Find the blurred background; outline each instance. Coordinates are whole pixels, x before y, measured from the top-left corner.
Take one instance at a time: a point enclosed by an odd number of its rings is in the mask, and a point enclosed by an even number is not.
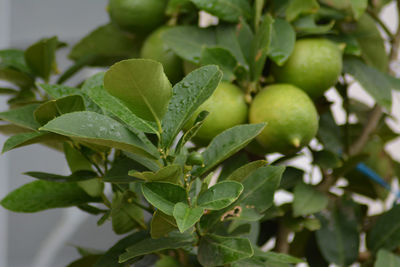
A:
[[[58,267],[65,266],[73,260],[79,257],[74,246],[78,245],[82,247],[99,249],[100,250],[108,248],[121,238],[112,233],[110,223],[97,227],[96,222],[98,218],[89,216],[74,208],[63,210],[53,210],[32,214],[20,214],[12,213],[0,208],[0,267]],[[61,41],[73,44],[90,31],[98,26],[107,22],[108,18],[105,8],[107,4],[106,0],[4,0],[0,0],[0,50],[8,47],[25,48],[41,38],[57,35]],[[34,145],[12,151],[0,156],[0,198],[4,197],[6,193],[32,180],[20,173],[28,171],[40,171],[67,174],[68,170],[63,155],[38,145]],[[394,5],[388,5],[382,13],[382,18],[393,32],[398,24]],[[394,130],[400,133],[400,93],[395,93],[393,101],[393,113],[395,118],[389,123]],[[335,91],[331,90],[326,93],[330,101],[335,101],[334,110],[335,118],[339,123],[344,122],[344,114],[342,110],[340,101]],[[373,102],[372,98],[363,91],[356,84],[351,88],[350,95],[372,106]],[[71,63],[66,57],[69,48],[60,50],[57,58],[60,70],[64,70]],[[400,160],[400,139],[388,145],[387,150],[395,159]],[[377,213],[386,208],[393,200],[393,195],[387,203],[369,203],[371,213]],[[91,68],[83,71],[75,78],[70,81],[72,85],[97,71]],[[309,160],[306,156],[296,160],[293,164],[307,170]],[[281,192],[276,197],[276,202],[285,202],[291,197]],[[319,174],[308,170],[313,181],[320,179]],[[0,98],[0,111],[7,108],[4,99]],[[0,144],[4,143],[6,137],[0,136]],[[400,77],[400,62],[397,67]],[[398,189],[397,184],[393,186]]]

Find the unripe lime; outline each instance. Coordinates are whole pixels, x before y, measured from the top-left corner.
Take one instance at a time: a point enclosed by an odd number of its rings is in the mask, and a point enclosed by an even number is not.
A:
[[[205,110],[210,113],[199,130],[195,137],[195,140],[204,144],[212,139],[220,133],[236,125],[241,124],[246,122],[248,112],[248,108],[244,98],[244,93],[235,85],[225,82],[221,82],[216,89],[211,97],[200,106],[189,121],[185,126],[185,129],[191,128],[196,118],[201,111]]]
[[[204,159],[201,153],[197,152],[192,152],[188,157],[186,161],[186,165],[190,165],[192,166],[197,165],[199,166],[203,165],[204,161]]]
[[[183,76],[183,65],[182,61],[165,43],[162,38],[162,34],[169,28],[166,27],[161,27],[152,33],[145,41],[142,47],[141,52],[141,57],[155,60],[159,62],[163,65],[165,73],[173,85],[174,84],[181,80]]]
[[[250,123],[258,123],[265,122],[268,124],[256,139],[262,144],[267,152],[278,152],[284,154],[290,154],[296,152],[302,147],[308,144],[316,134],[318,129],[318,116],[317,111],[311,99],[301,90],[293,85],[285,84],[277,84],[266,87],[256,95],[250,107],[249,116]]]
[[[165,16],[164,14],[167,2],[168,1],[162,0],[109,0],[109,5],[108,9],[111,20],[115,23],[122,29],[132,32],[137,33],[145,33],[149,32],[153,30],[162,24],[165,20]]]
[[[289,83],[294,85],[305,91],[312,98],[322,96],[324,92],[335,84],[342,70],[342,53],[339,46],[328,40],[324,39],[303,39],[296,42],[293,52],[286,63],[282,66],[273,65],[271,71],[277,82],[282,83]]]

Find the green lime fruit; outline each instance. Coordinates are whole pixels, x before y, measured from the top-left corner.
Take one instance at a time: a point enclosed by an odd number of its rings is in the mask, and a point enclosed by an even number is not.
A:
[[[132,32],[137,33],[146,33],[150,32],[158,27],[165,22],[165,10],[167,1],[163,0],[110,0],[108,8],[109,14],[112,22],[116,23],[121,29]]]
[[[248,108],[244,98],[244,93],[235,85],[225,82],[221,82],[216,89],[210,98],[203,103],[194,114],[185,127],[186,130],[192,126],[195,120],[201,111],[205,110],[209,112],[209,114],[195,136],[195,142],[202,144],[206,144],[217,135],[226,130],[236,125],[245,123],[247,119]]]
[[[183,76],[183,63],[182,61],[163,40],[162,36],[165,31],[168,30],[168,27],[161,27],[152,33],[145,41],[142,47],[141,52],[141,57],[143,58],[152,59],[159,62],[163,65],[165,73],[171,82],[173,84],[174,84],[181,80]]]
[[[284,154],[290,154],[296,152],[302,147],[308,144],[316,134],[318,129],[318,113],[312,101],[306,93],[300,89],[292,85],[286,84],[274,84],[265,88],[255,96],[249,110],[249,119],[250,123],[257,123],[266,122],[267,124],[263,131],[258,135],[256,139],[265,149],[267,153],[276,152]]]
[[[325,91],[335,84],[342,70],[342,52],[338,45],[326,39],[303,39],[296,42],[293,52],[283,66],[273,65],[271,71],[277,82],[282,83],[289,83],[294,85],[305,91],[310,97],[315,98],[323,95]]]
[[[193,166],[197,165],[200,166],[204,164],[204,159],[201,153],[197,152],[192,152],[188,157],[186,161],[186,165],[190,165]]]

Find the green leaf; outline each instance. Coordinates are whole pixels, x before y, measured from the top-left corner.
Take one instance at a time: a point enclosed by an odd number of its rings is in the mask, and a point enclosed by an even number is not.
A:
[[[8,138],[4,144],[2,149],[2,153],[4,153],[16,148],[36,143],[44,141],[48,141],[48,140],[51,136],[52,135],[44,132],[26,132],[28,133],[23,133],[17,134]]]
[[[19,71],[27,74],[31,73],[26,63],[23,50],[13,49],[3,49],[5,50],[0,50],[0,66],[4,67],[8,67]]]
[[[289,57],[293,51],[296,39],[296,34],[291,24],[286,21],[282,19],[277,18],[272,25],[271,40],[268,56],[279,66],[283,65]]]
[[[75,261],[69,264],[67,267],[84,267],[93,266],[100,257],[102,257],[102,255],[89,255],[82,257],[82,258]]]
[[[160,260],[159,260],[155,263],[155,267],[181,267],[181,265],[179,261],[173,257],[169,256],[167,256],[163,255]]]
[[[268,262],[269,263],[273,263],[292,264],[296,264],[305,262],[303,260],[284,253],[278,253],[270,251],[264,252],[259,249],[255,249],[254,257],[257,257],[262,259]]]
[[[384,249],[382,249],[378,251],[377,256],[376,263],[375,261],[374,267],[393,267],[400,266],[400,257],[397,255],[391,252]]]
[[[90,56],[91,60],[87,62],[88,65],[101,66],[107,66],[124,59],[132,57],[137,57],[139,54],[142,41],[139,37],[121,31],[118,27],[113,24],[107,24],[97,28],[86,36],[75,45],[68,56],[75,61],[78,61],[86,57]]]
[[[367,234],[367,245],[370,250],[375,252],[382,248],[386,249],[391,250],[397,247],[400,243],[400,205],[394,205],[392,209],[382,214],[377,220],[375,224]]]
[[[333,210],[321,212],[317,217],[321,223],[321,228],[316,233],[316,237],[319,249],[325,259],[329,262],[334,263],[340,266],[348,266],[357,260],[358,256],[360,237],[359,238],[357,211],[358,206],[353,202],[347,200],[343,201],[340,204],[335,206]]]
[[[168,47],[169,47],[180,57],[195,64],[199,64],[203,46],[215,46],[216,42],[215,30],[211,28],[199,28],[195,26],[178,26],[172,28],[165,31],[162,37]]]
[[[10,88],[8,88],[0,87],[0,95],[13,95],[18,94],[18,91],[14,89]]]
[[[234,181],[243,182],[251,173],[257,169],[266,165],[268,161],[264,160],[256,160],[258,161],[253,161],[247,164],[240,167],[231,173],[226,179],[226,180],[230,180]]]
[[[173,215],[173,210],[176,203],[186,201],[186,193],[185,189],[180,186],[171,183],[161,182],[150,182],[142,184],[142,190],[143,194],[147,201],[155,207],[160,210],[164,213],[171,216]]]
[[[224,21],[231,22],[237,22],[241,16],[248,19],[252,16],[252,8],[247,0],[191,0],[198,8],[207,12],[219,18]]]
[[[90,202],[99,202],[100,199],[91,197],[87,194],[75,183],[59,183],[44,181],[35,181],[30,183],[29,183],[22,186],[8,194],[0,203],[6,209],[16,212],[36,212],[53,208],[61,208],[84,204]]]
[[[214,47],[210,48],[206,47],[203,48],[200,61],[202,65],[206,65],[213,64],[218,65],[223,73],[223,77],[222,80],[227,81],[232,81],[235,79],[234,72],[237,65],[237,61],[230,51],[224,48],[218,47]]]
[[[28,172],[24,173],[25,175],[42,180],[53,182],[69,182],[67,183],[88,180],[98,177],[98,176],[95,172],[87,170],[81,170],[75,172],[70,175],[66,176],[49,173],[41,172]]]
[[[25,52],[25,59],[27,64],[34,74],[42,78],[46,81],[48,81],[50,76],[51,72],[55,66],[55,54],[58,44],[58,40],[56,36],[51,38],[47,38],[43,39],[29,47]]]
[[[21,88],[30,88],[34,83],[34,82],[33,78],[29,75],[25,73],[15,70],[11,68],[2,66],[0,64],[0,80],[3,80],[11,83],[16,85]]]
[[[170,182],[175,184],[179,183],[182,177],[182,167],[179,165],[169,165],[167,166],[162,168],[156,172],[148,172],[150,171],[142,172],[137,172],[136,170],[132,171],[129,172],[129,175],[146,181],[149,182],[157,182],[155,181],[164,182]]]
[[[152,60],[144,59],[131,59],[118,62],[112,66],[106,73],[104,77],[104,86],[109,93],[119,99],[136,115],[146,120],[153,121],[160,121],[167,111],[168,103],[172,95],[172,89],[171,84],[165,74],[161,63]]]
[[[361,48],[363,58],[368,64],[373,66],[379,70],[383,72],[387,72],[388,64],[389,60],[386,51],[384,41],[376,24],[373,18],[372,18],[367,14],[363,14],[360,18],[354,31],[354,26],[351,26],[349,33],[353,35],[357,39],[358,43]]]
[[[324,146],[324,148],[331,151],[335,151],[343,149],[342,139],[341,132],[339,127],[336,123],[334,118],[332,112],[329,111],[324,113],[320,114],[319,127],[317,135],[317,136],[320,141]]]
[[[119,100],[111,95],[105,90],[103,86],[97,87],[91,87],[88,92],[89,97],[99,106],[104,110],[114,115],[131,128],[136,129],[142,131],[146,133],[157,133],[156,126],[152,123],[142,119],[134,114],[132,111]]]
[[[189,205],[183,202],[179,202],[174,206],[173,215],[175,219],[180,232],[182,233],[189,229],[191,227],[197,222],[198,222],[202,215],[203,215],[204,209],[201,207],[189,207]]]
[[[319,151],[313,152],[313,164],[317,165],[324,169],[331,169],[341,167],[342,163],[342,162],[338,155],[328,150],[323,150]]]
[[[162,123],[163,129],[162,138],[164,149],[170,146],[179,132],[185,124],[191,117],[201,104],[209,98],[217,87],[222,75],[221,71],[219,71],[217,66],[204,66],[192,72],[188,75],[180,82],[175,85],[173,89],[173,95]]]
[[[72,95],[53,100],[51,100],[42,104],[34,111],[34,115],[35,119],[40,125],[44,125],[53,119],[63,114],[78,111],[85,111],[85,106],[84,101],[82,97],[78,95]]]
[[[83,170],[88,171],[93,171],[92,167],[92,163],[77,149],[71,143],[65,142],[63,147],[66,160],[68,164],[70,171],[74,173],[75,172]]]
[[[327,196],[321,192],[316,190],[313,186],[302,183],[299,183],[294,189],[293,213],[293,216],[297,217],[303,215],[307,215],[316,213],[323,210],[327,207],[329,201]]]
[[[166,237],[169,233],[177,228],[176,222],[174,218],[174,217],[166,215],[159,210],[156,210],[153,215],[152,219],[151,220],[151,229],[150,234],[153,239],[157,239],[162,237]]]
[[[254,37],[251,48],[251,54],[250,67],[252,75],[252,80],[257,82],[262,73],[266,60],[268,54],[271,41],[272,27],[274,20],[269,14],[264,16],[261,24],[258,31]]]
[[[298,18],[297,20],[292,23],[295,25],[293,25],[297,33],[297,36],[318,35],[327,34],[331,32],[335,24],[335,21],[326,22],[325,24],[319,24],[317,23],[318,17],[314,14]]]
[[[152,159],[135,154],[127,152],[124,152],[125,155],[129,158],[150,170],[154,172],[159,170],[161,166],[162,166],[160,162],[154,159]]]
[[[344,59],[344,72],[349,74],[353,76],[362,86],[375,100],[378,104],[390,111],[392,103],[392,92],[391,94],[392,85],[385,75],[376,69],[363,63],[362,61],[352,57]]]
[[[254,206],[257,211],[262,212],[266,211],[273,204],[274,192],[278,187],[280,183],[281,178],[285,168],[284,166],[266,166],[257,169],[248,176],[242,183],[244,187],[243,193],[241,195],[238,202],[244,205]]]
[[[208,189],[199,195],[197,201],[197,205],[205,209],[210,210],[219,210],[224,208],[228,206],[238,199],[243,190],[243,186],[239,182],[229,181],[225,181],[218,183]]]
[[[203,174],[210,170],[229,157],[237,152],[244,147],[264,129],[265,125],[263,122],[262,124],[257,124],[239,125],[231,128],[223,132],[215,137],[203,153],[205,167],[199,167],[193,170],[193,174],[198,176]]]
[[[204,266],[217,266],[226,264],[250,257],[254,254],[250,241],[248,239],[235,237],[224,237],[215,235],[207,234],[201,238],[198,251],[198,259],[200,263]]]
[[[121,124],[110,118],[94,112],[85,111],[83,112],[77,112],[65,114],[49,122],[40,129],[71,137],[75,139],[95,144],[116,148],[149,157],[153,157],[153,155],[149,154],[148,149],[142,141],[133,133]]]
[[[125,191],[123,194],[118,192],[114,193],[113,200],[111,209],[112,227],[115,233],[120,234],[124,234],[133,230],[139,227],[146,228],[143,215],[143,210],[133,202],[133,200],[138,201],[137,197],[133,192],[129,191]]]
[[[139,231],[141,232],[136,232],[124,238],[119,241],[113,246],[95,263],[93,267],[122,267],[126,265],[126,264],[119,263],[119,256],[123,253],[124,253],[126,248],[131,245],[139,242],[147,238],[148,238],[148,233],[143,231]]]
[[[136,179],[134,179],[127,174],[131,170],[143,171],[147,170],[147,168],[140,164],[139,164],[131,159],[123,155],[121,156],[116,158],[112,164],[112,166],[105,175],[103,179],[104,182],[119,183],[127,183],[131,182]]]
[[[148,254],[169,249],[177,249],[183,247],[188,246],[193,244],[194,240],[193,236],[190,234],[179,234],[172,235],[163,238],[155,239],[148,238],[138,242],[131,246],[127,248],[127,252],[123,253],[119,258],[119,262],[125,262],[131,259],[139,256]]]
[[[82,92],[80,89],[72,87],[56,84],[39,84],[37,85],[41,88],[48,94],[53,98],[56,99],[72,95],[79,95],[83,96]]]
[[[33,114],[35,110],[39,105],[40,104],[31,104],[19,108],[8,110],[9,111],[0,112],[0,119],[3,120],[10,122],[21,127],[30,129],[35,130],[37,130],[40,126],[35,120]]]
[[[286,18],[288,21],[292,21],[296,19],[299,15],[315,13],[319,9],[319,5],[317,1],[315,0],[292,0],[288,6],[286,10]]]

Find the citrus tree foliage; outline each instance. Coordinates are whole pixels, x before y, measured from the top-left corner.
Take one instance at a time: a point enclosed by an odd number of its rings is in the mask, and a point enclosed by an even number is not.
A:
[[[107,251],[86,252],[69,266],[115,267],[132,265],[165,267],[182,266],[293,266],[304,261],[310,266],[322,267],[331,264],[346,266],[356,263],[366,266],[399,266],[400,230],[400,207],[395,204],[381,213],[371,216],[368,207],[359,200],[361,196],[372,201],[385,201],[393,192],[390,185],[400,174],[400,164],[385,151],[385,145],[399,137],[386,123],[391,116],[392,90],[400,90],[400,83],[390,68],[398,55],[400,31],[393,32],[378,18],[382,8],[394,1],[340,0],[129,0],[110,0],[110,22],[89,33],[70,49],[69,57],[74,64],[61,72],[57,67],[56,51],[68,45],[53,37],[43,38],[24,50],[8,49],[0,51],[0,94],[8,98],[9,109],[0,113],[0,132],[9,136],[3,146],[3,152],[38,143],[62,152],[70,169],[70,175],[26,171],[33,181],[11,192],[0,202],[3,208],[16,212],[37,212],[52,208],[75,207],[98,218],[97,228],[110,221],[115,234],[126,235]],[[331,111],[331,103],[323,94],[331,87],[339,94],[346,119],[344,123],[338,125]],[[348,96],[349,86],[356,81],[376,101],[373,108]],[[304,154],[313,158],[308,169],[319,170],[322,180],[310,179],[307,171],[291,165],[291,159]],[[106,67],[103,71],[75,85],[67,81],[81,70],[92,66]],[[206,27],[198,26],[200,10],[216,17],[218,24]],[[293,196],[290,202],[278,205],[273,198],[279,189]],[[230,123],[236,113],[247,120],[243,124]],[[274,162],[267,162],[266,156],[274,152],[282,152]],[[272,97],[256,97],[261,92]]]

